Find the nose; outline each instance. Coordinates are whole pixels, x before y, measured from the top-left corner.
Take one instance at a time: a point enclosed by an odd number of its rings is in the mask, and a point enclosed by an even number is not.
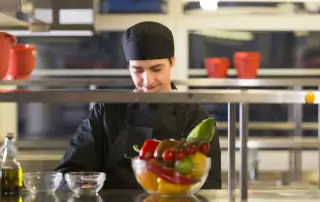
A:
[[[152,85],[153,83],[153,79],[154,81],[153,76],[149,71],[145,71],[143,74],[143,82],[144,86],[147,86],[145,87]]]

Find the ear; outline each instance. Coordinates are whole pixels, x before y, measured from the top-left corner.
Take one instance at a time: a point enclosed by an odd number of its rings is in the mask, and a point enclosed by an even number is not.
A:
[[[176,62],[176,57],[174,55],[172,58],[171,56],[172,65],[171,63],[171,68],[173,68],[175,66]]]

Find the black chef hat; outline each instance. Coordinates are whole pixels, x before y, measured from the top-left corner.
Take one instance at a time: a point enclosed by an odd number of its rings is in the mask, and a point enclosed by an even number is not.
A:
[[[174,56],[174,42],[173,35],[170,29],[162,24],[155,22],[145,21],[147,22],[142,22],[132,26],[125,31],[122,39],[125,56],[127,60],[145,60],[160,59],[169,58]]]

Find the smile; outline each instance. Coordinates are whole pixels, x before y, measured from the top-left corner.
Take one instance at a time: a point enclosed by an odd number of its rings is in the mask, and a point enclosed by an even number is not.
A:
[[[157,86],[144,87],[149,90],[152,89],[153,89],[159,86],[160,85],[155,85]]]

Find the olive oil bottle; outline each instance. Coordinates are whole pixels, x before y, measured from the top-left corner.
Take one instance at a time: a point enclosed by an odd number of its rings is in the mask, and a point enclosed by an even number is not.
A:
[[[7,134],[1,149],[1,158],[0,163],[1,161],[0,172],[0,191],[2,195],[15,194],[19,194],[22,187],[22,169],[20,163],[16,161],[17,149],[13,133],[7,133]]]

